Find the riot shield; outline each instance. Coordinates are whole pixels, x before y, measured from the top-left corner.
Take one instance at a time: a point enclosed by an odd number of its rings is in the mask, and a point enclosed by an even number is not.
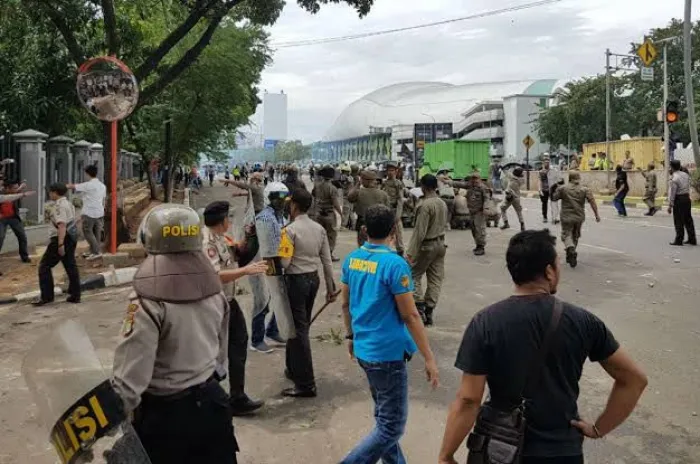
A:
[[[264,310],[270,303],[270,293],[266,284],[266,279],[264,275],[255,275],[247,277],[253,296],[253,300],[252,319]],[[244,239],[246,232],[246,228],[255,228],[255,213],[252,199],[252,195],[249,190],[247,203],[242,226],[236,227],[232,224],[234,239],[239,242]],[[259,240],[256,233],[254,240],[258,240],[258,250],[252,261],[260,261]]]
[[[121,401],[113,389],[90,340],[82,325],[75,321],[69,320],[61,324],[49,334],[38,341],[30,350],[22,364],[23,377],[38,408],[40,420],[44,426],[62,464],[87,463],[128,464],[151,464],[148,456],[124,412]]]
[[[296,333],[286,288],[279,251],[282,236],[281,227],[276,221],[258,217],[255,222],[257,235],[260,245],[259,256],[268,262],[268,271],[263,278],[266,284],[270,297],[270,308],[275,315],[280,334],[287,339],[296,338]]]

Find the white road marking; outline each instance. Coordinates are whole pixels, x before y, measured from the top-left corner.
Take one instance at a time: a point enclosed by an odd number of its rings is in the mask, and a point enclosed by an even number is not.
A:
[[[625,252],[623,251],[613,249],[605,247],[581,243],[580,245],[583,246],[592,248],[600,250],[618,254],[625,254]]]

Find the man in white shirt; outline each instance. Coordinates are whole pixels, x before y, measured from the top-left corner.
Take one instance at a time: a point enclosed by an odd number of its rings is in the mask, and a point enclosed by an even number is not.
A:
[[[76,184],[68,184],[68,188],[82,194],[83,207],[82,210],[82,228],[84,237],[88,242],[90,247],[90,251],[82,255],[90,261],[102,257],[100,244],[104,225],[104,207],[106,195],[106,187],[97,177],[98,171],[96,165],[90,165],[84,169],[89,178],[87,182]]]

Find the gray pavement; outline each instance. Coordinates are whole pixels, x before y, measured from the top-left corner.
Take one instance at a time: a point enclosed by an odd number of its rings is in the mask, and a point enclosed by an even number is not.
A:
[[[579,253],[579,268],[563,268],[559,297],[590,309],[605,321],[626,350],[645,367],[651,381],[638,409],[624,425],[604,440],[585,443],[588,463],[617,464],[700,463],[700,359],[696,351],[700,337],[700,323],[697,314],[699,248],[667,246],[673,235],[671,219],[664,213],[648,219],[640,215],[618,220],[612,208],[601,207],[603,222],[587,221]],[[309,400],[284,400],[278,393],[289,384],[283,378],[284,354],[282,349],[271,354],[249,353],[248,368],[248,393],[267,399],[267,406],[258,417],[234,420],[242,451],[242,464],[336,463],[373,425],[371,397],[360,369],[348,359],[345,346],[325,340],[331,331],[342,329],[339,304],[323,313],[312,329],[314,359],[320,397]],[[468,231],[452,231],[447,234],[449,248],[446,263],[446,279],[436,317],[436,326],[429,330],[430,342],[438,357],[442,383],[438,391],[431,391],[425,382],[420,356],[410,363],[410,415],[403,446],[410,463],[435,463],[449,403],[454,397],[461,374],[452,366],[463,331],[472,316],[483,307],[509,295],[512,286],[503,260],[507,240],[516,232],[490,229],[486,256],[472,256],[473,241]],[[20,375],[21,360],[26,350],[59,320],[76,317],[84,324],[106,366],[110,366],[126,305],[127,288],[85,296],[84,303],[76,307],[63,304],[38,310],[24,305],[0,308],[0,463],[55,463],[45,432],[37,423],[36,410]],[[603,409],[612,382],[598,365],[587,365],[581,381],[580,413],[592,419]],[[527,226],[541,228],[538,200],[523,200]],[[204,188],[195,201],[198,206],[226,197],[231,190]],[[353,232],[340,232],[338,256],[343,256],[355,247]],[[243,308],[250,307],[250,295],[240,297]],[[236,199],[236,214],[240,216],[242,199]],[[464,450],[457,460],[464,462]],[[548,225],[558,235],[558,228]],[[339,276],[339,262],[334,266]]]

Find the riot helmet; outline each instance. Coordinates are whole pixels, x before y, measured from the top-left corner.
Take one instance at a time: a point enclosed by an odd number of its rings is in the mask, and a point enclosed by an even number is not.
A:
[[[168,203],[157,206],[148,212],[144,218],[139,229],[139,240],[149,254],[165,254],[201,251],[202,247],[202,236],[199,216],[193,209],[181,204]]]

